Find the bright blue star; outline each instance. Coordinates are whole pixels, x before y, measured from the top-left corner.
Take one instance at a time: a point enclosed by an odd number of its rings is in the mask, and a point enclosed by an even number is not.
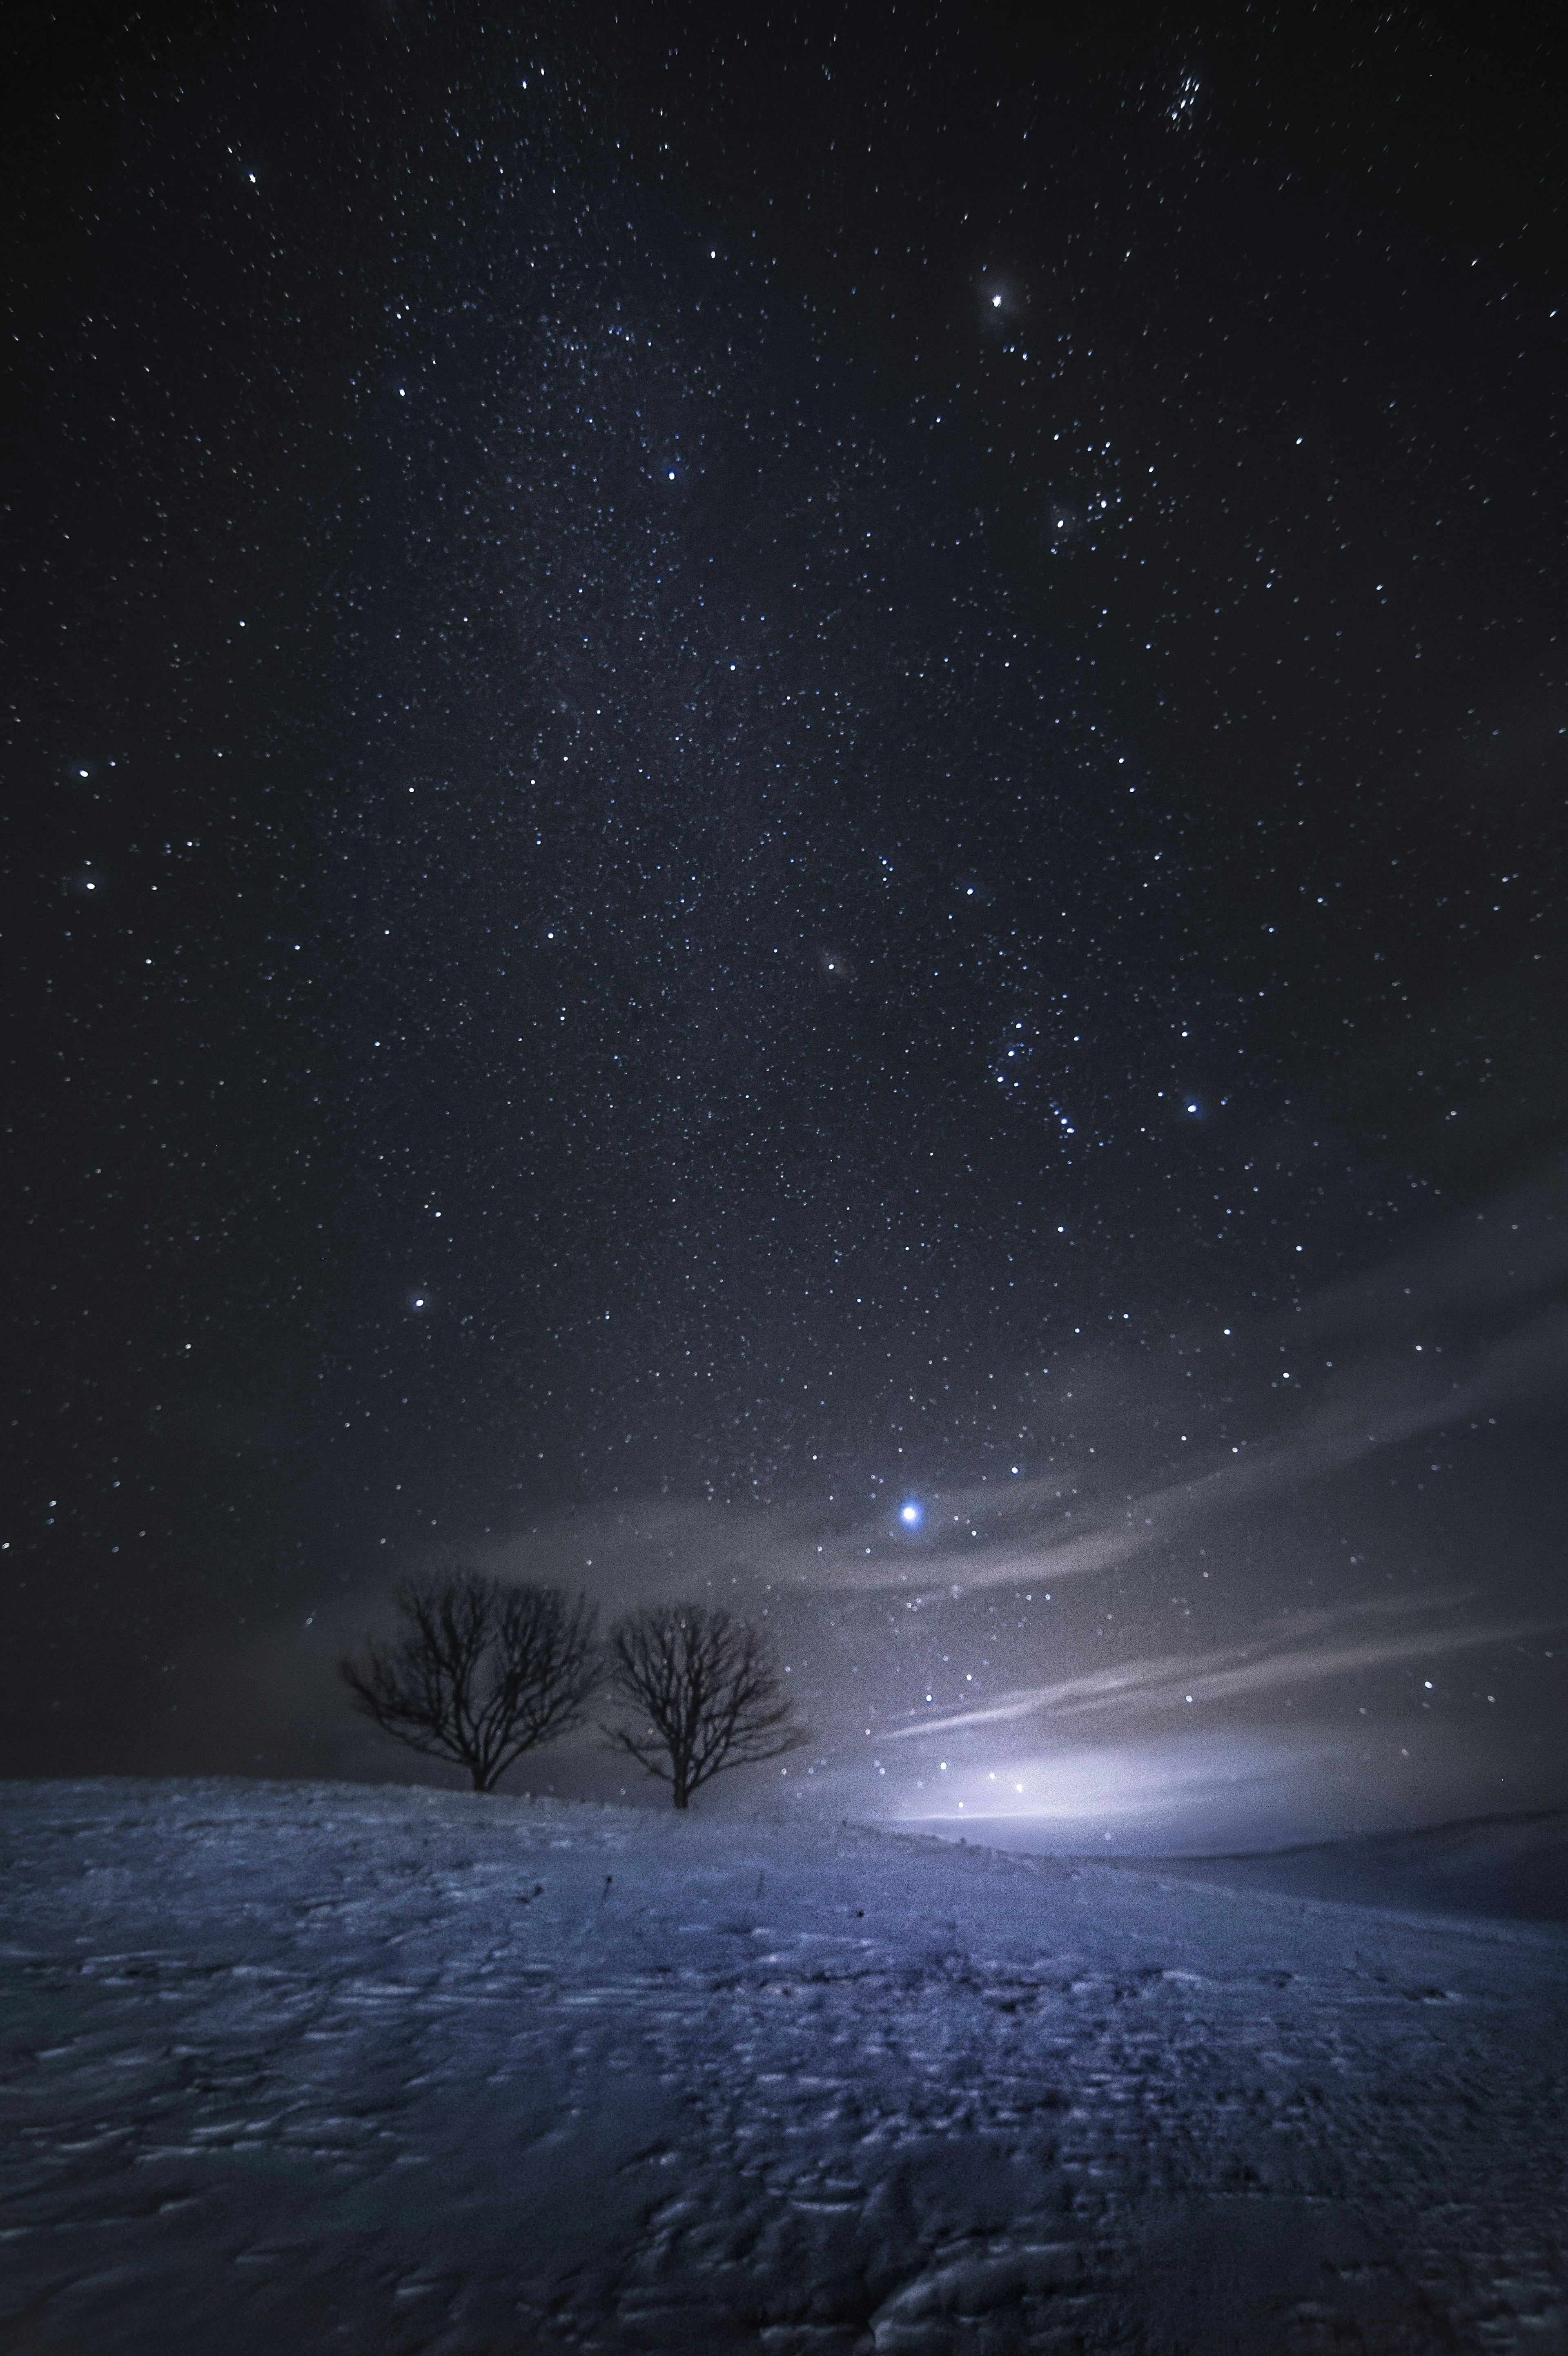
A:
[[[923,1518],[923,1507],[915,1501],[910,1500],[901,1507],[899,1518],[904,1526],[912,1530],[918,1528]]]

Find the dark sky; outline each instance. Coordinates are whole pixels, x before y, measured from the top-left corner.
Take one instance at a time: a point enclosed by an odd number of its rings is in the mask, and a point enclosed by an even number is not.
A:
[[[1238,1841],[1563,1803],[1564,592],[1563,44],[1425,11],[522,8],[329,5],[54,16],[12,75],[28,95],[9,162],[5,943],[8,1258],[5,1772],[421,1772],[345,1713],[331,1662],[430,1550],[626,1597],[720,1593],[773,1628],[819,1740],[791,1783],[837,1808],[1016,1819],[1018,1838]],[[620,1773],[592,1751],[552,1753],[531,1780],[607,1792]]]

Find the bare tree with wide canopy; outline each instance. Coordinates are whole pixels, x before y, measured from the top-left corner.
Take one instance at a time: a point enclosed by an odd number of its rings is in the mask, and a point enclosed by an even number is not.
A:
[[[458,1568],[430,1580],[405,1581],[397,1595],[402,1633],[388,1647],[368,1638],[360,1656],[346,1656],[338,1665],[357,1708],[394,1738],[426,1754],[452,1760],[469,1771],[475,1792],[489,1792],[519,1756],[580,1725],[600,1666],[595,1606],[550,1587],[507,1582]]]
[[[810,1733],[797,1722],[766,1638],[719,1609],[688,1603],[640,1608],[623,1618],[611,1632],[607,1648],[611,1692],[634,1713],[629,1720],[603,1728],[613,1745],[632,1756],[646,1772],[671,1784],[675,1808],[685,1811],[695,1791],[723,1770],[773,1759],[805,1744]]]

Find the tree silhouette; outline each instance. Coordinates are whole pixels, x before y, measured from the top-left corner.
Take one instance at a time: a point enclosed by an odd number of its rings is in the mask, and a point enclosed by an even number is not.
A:
[[[671,1783],[675,1808],[685,1810],[693,1793],[722,1770],[769,1760],[804,1745],[810,1735],[796,1720],[765,1637],[720,1610],[689,1603],[642,1608],[624,1617],[610,1633],[607,1649],[611,1692],[634,1713],[630,1721],[603,1728],[613,1745],[630,1754],[648,1773]]]
[[[407,1580],[396,1596],[402,1633],[389,1647],[368,1639],[361,1656],[344,1656],[338,1667],[358,1709],[388,1733],[421,1752],[455,1761],[469,1771],[475,1792],[489,1792],[517,1757],[580,1724],[599,1668],[595,1608],[554,1588],[506,1582],[461,1568],[425,1581]]]

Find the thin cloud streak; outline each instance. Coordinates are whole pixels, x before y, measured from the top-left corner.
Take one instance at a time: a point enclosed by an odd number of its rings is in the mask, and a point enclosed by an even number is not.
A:
[[[1401,1398],[1390,1398],[1391,1382],[1358,1384],[1354,1395],[1305,1416],[1294,1430],[1246,1448],[1203,1474],[1113,1501],[1086,1498],[1072,1512],[1095,1526],[1061,1536],[1042,1526],[1025,1542],[965,1550],[957,1545],[927,1553],[894,1580],[890,1577],[887,1542],[873,1551],[860,1539],[844,1543],[815,1568],[822,1581],[850,1590],[917,1585],[936,1591],[957,1581],[966,1588],[1059,1580],[1110,1569],[1154,1545],[1165,1544],[1219,1515],[1263,1504],[1351,1466],[1370,1454],[1480,1413],[1506,1395],[1559,1375],[1568,1364],[1568,1315],[1553,1311],[1494,1348],[1470,1378]],[[973,1524],[1000,1512],[1012,1524],[1034,1511],[1049,1512],[1061,1530],[1060,1483],[1047,1478],[996,1492],[970,1492],[961,1502]]]
[[[1236,1647],[1180,1662],[1167,1657],[1126,1663],[1053,1685],[1006,1694],[986,1707],[913,1721],[881,1732],[885,1741],[957,1732],[1045,1712],[1057,1718],[1078,1717],[1119,1708],[1158,1708],[1233,1698],[1285,1687],[1355,1675],[1404,1662],[1550,1634],[1564,1624],[1560,1619],[1442,1630],[1420,1629],[1362,1643],[1259,1651],[1255,1646]]]
[[[1296,1336],[1339,1345],[1356,1329],[1376,1329],[1395,1352],[1354,1374],[1316,1378],[1316,1404],[1304,1398],[1294,1420],[1196,1469],[1142,1488],[1080,1451],[1056,1472],[924,1494],[930,1522],[918,1539],[896,1525],[896,1490],[875,1516],[846,1526],[806,1500],[775,1508],[652,1497],[549,1515],[528,1532],[475,1546],[475,1554],[501,1571],[584,1585],[616,1609],[630,1599],[712,1590],[912,1596],[1060,1583],[1105,1571],[1347,1470],[1374,1454],[1515,1401],[1555,1392],[1568,1369],[1568,1312],[1558,1306],[1511,1325],[1520,1300],[1568,1268],[1562,1173],[1552,1168],[1450,1226],[1442,1237],[1306,1301]],[[1114,1448],[1144,1414],[1157,1420],[1166,1409],[1157,1398],[1132,1415],[1119,1398],[1099,1418]],[[1266,1368],[1243,1336],[1232,1380],[1242,1392],[1279,1365],[1271,1344]],[[1093,1360],[1072,1373],[1086,1432],[1094,1434]],[[1463,1356],[1444,1320],[1460,1315],[1473,1338]],[[1486,1312],[1506,1322],[1483,1345],[1477,1327]],[[1267,1388],[1253,1391],[1260,1410],[1285,1403]]]
[[[1562,1163],[1554,1161],[1479,1209],[1469,1212],[1363,1275],[1334,1285],[1303,1305],[1303,1331],[1347,1339],[1370,1328],[1386,1333],[1392,1324],[1452,1325],[1456,1320],[1491,1323],[1519,1302],[1549,1299],[1568,1278],[1568,1186]]]

